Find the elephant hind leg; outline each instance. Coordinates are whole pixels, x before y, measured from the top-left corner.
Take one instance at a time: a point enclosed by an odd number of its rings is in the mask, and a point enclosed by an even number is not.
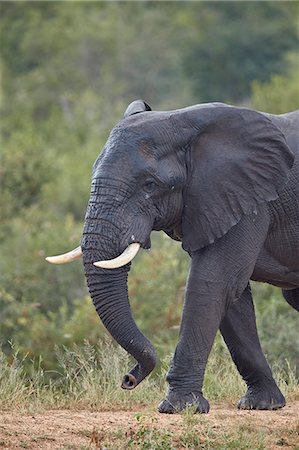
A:
[[[284,298],[293,308],[299,312],[299,288],[295,288],[297,289],[287,290],[282,290]]]
[[[231,305],[221,323],[220,330],[239,372],[246,383],[248,388],[247,392],[240,400],[238,406],[241,409],[258,409],[271,410],[280,408],[285,405],[285,401],[284,397],[273,378],[271,370],[261,348],[256,326],[255,313],[249,284],[239,299]]]

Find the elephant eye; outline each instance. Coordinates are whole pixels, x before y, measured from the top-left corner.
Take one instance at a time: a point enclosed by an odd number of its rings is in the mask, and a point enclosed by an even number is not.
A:
[[[148,181],[144,184],[143,188],[147,193],[151,193],[154,192],[154,191],[156,187],[156,183],[152,181]]]

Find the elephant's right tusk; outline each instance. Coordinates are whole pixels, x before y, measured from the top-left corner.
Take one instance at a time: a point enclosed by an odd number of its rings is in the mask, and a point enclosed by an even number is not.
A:
[[[126,248],[122,254],[115,258],[110,260],[106,260],[94,262],[93,264],[97,267],[109,269],[112,269],[121,267],[129,263],[135,257],[138,252],[140,248],[141,244],[136,242],[131,244]]]
[[[47,257],[45,258],[49,263],[56,264],[63,264],[72,262],[78,259],[82,256],[82,252],[81,245],[73,250],[67,253],[60,255]]]

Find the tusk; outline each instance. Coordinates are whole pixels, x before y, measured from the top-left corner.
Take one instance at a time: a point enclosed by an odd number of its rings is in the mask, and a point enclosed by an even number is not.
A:
[[[130,262],[136,255],[141,246],[141,244],[136,242],[131,244],[126,248],[122,254],[115,258],[110,260],[106,260],[100,261],[93,263],[96,267],[111,269],[118,268],[123,266]]]
[[[56,264],[64,264],[72,262],[78,259],[82,256],[82,252],[81,245],[73,250],[67,253],[60,255],[47,257],[45,258],[49,263]]]

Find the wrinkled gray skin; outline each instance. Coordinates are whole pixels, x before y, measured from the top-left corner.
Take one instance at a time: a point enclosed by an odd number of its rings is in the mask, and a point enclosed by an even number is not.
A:
[[[202,386],[207,359],[216,333],[219,327],[238,370],[248,386],[247,393],[240,399],[239,409],[276,409],[285,405],[285,399],[276,384],[259,344],[249,280],[265,282],[282,288],[286,301],[299,311],[299,185],[298,112],[275,116],[220,104],[205,104],[168,112],[154,112],[142,101],[134,101],[128,108],[123,119],[112,131],[103,151],[94,164],[90,199],[85,220],[82,242],[84,266],[91,297],[102,322],[117,342],[137,360],[137,366],[123,378],[122,387],[131,390],[155,368],[156,356],[153,346],[137,327],[130,311],[127,289],[127,276],[130,264],[118,269],[98,269],[92,262],[117,257],[131,242],[140,242],[143,248],[150,247],[150,234],[152,230],[163,230],[174,239],[182,241],[182,248],[191,255],[191,266],[186,288],[179,340],[167,377],[169,388],[167,396],[159,405],[159,412],[173,413],[180,411],[190,403],[197,404],[197,412],[208,412],[209,404],[202,394]]]

